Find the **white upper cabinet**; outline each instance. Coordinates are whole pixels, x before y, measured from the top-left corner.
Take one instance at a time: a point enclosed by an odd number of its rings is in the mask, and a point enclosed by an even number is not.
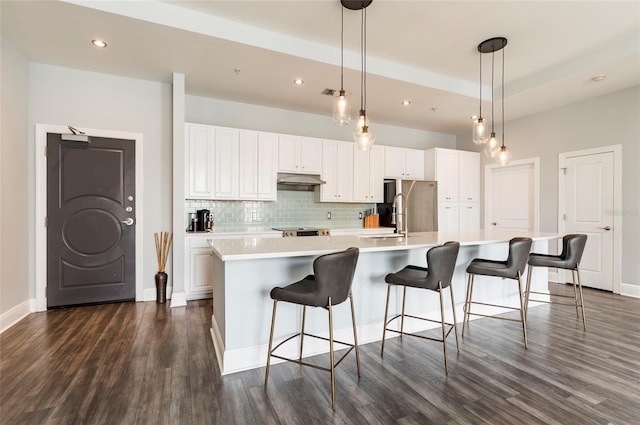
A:
[[[278,136],[278,171],[283,172],[310,174],[320,174],[322,170],[322,140],[313,138],[285,135]]]
[[[323,140],[322,153],[322,178],[327,182],[320,187],[320,200],[324,202],[352,202],[354,189],[353,173],[354,159],[354,144],[349,142],[336,141],[330,140]]]
[[[437,148],[425,150],[425,162],[427,171],[426,175],[428,180],[436,180],[438,184],[438,227],[440,231],[476,230],[480,228],[480,207],[479,203],[480,183],[480,160],[479,153]]]
[[[354,148],[354,164],[353,169],[354,191],[353,201],[358,202],[382,202],[384,197],[383,193],[384,189],[384,147],[375,145],[368,151],[361,151]]]
[[[459,202],[479,202],[480,198],[480,162],[479,153],[473,152],[459,151]]]
[[[238,197],[239,183],[238,175],[239,165],[239,130],[226,128],[215,127],[215,152],[214,165],[215,185],[214,198],[219,199],[235,199]]]
[[[424,153],[422,150],[396,147],[384,146],[384,177],[387,178],[401,179],[424,180]]]
[[[185,189],[186,197],[190,199],[202,199],[213,198],[214,194],[214,174],[212,165],[214,161],[215,137],[215,131],[213,127],[203,125],[191,124],[186,124],[185,129],[186,187]]]
[[[269,133],[262,133],[244,130],[240,130],[239,139],[239,199],[248,199],[275,200],[277,195],[276,189],[277,169],[277,154],[278,150],[277,141],[277,135]]]

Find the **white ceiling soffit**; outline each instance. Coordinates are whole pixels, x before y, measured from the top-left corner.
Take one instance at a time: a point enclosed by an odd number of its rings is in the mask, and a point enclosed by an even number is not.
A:
[[[506,119],[512,119],[640,84],[640,1],[501,1],[395,1],[375,0],[367,10],[367,110],[374,123],[378,122],[447,133],[470,132],[470,117],[478,110],[478,43],[492,36],[505,36],[510,40],[505,50]],[[171,81],[171,72],[185,73],[187,93],[331,116],[331,99],[319,94],[326,88],[339,88],[341,6],[338,0],[308,1],[147,1],[89,1],[2,2],[2,34],[32,61],[165,82]],[[345,88],[352,94],[353,108],[357,112],[360,94],[360,12],[345,10]],[[490,55],[483,55],[483,108],[487,108],[490,95]],[[103,37],[110,45],[102,51],[89,48],[88,39]],[[293,87],[292,80],[298,77],[305,79],[303,87]],[[606,74],[606,80],[593,84],[591,77]],[[413,101],[409,107],[399,105],[404,98]],[[496,53],[496,66],[502,57]]]

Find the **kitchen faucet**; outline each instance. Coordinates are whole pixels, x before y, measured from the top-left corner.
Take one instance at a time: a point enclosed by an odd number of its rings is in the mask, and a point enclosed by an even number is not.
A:
[[[409,197],[414,186],[416,181],[412,181],[411,185],[406,195],[401,192],[396,194],[393,199],[392,204],[392,215],[391,224],[395,225],[397,222],[396,218],[399,216],[401,217],[400,230],[397,232],[404,237],[408,237],[408,215],[407,206]],[[399,198],[403,198],[402,208],[400,213],[396,213],[396,203]],[[401,184],[396,186],[401,188]]]

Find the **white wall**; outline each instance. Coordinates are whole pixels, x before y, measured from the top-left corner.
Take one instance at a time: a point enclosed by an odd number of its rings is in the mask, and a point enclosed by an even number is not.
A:
[[[333,123],[331,109],[332,105],[327,102],[327,115],[321,115],[240,103],[216,99],[193,96],[186,96],[186,122],[215,125],[254,130],[339,140],[350,141],[354,140],[352,134],[355,123],[344,126],[338,126]],[[376,135],[376,144],[424,149],[434,147],[455,148],[456,142],[456,136],[452,134],[439,133],[382,124],[372,121],[371,126]]]
[[[28,163],[30,214],[34,215],[33,200],[35,196],[35,175],[34,128],[36,123],[59,125],[71,125],[79,129],[88,128],[142,133],[144,142],[143,173],[144,198],[143,217],[137,217],[137,222],[144,221],[143,247],[144,251],[143,258],[137,258],[136,263],[143,266],[143,287],[155,291],[154,275],[157,271],[153,232],[172,230],[171,85],[41,64],[31,63],[29,67],[29,156]],[[34,242],[31,236],[29,250],[33,258]],[[35,282],[30,280],[30,287],[35,288]]]
[[[558,226],[557,219],[558,209],[558,157],[560,153],[603,146],[618,144],[622,145],[622,211],[615,213],[622,214],[622,262],[621,279],[623,284],[640,285],[640,242],[638,237],[640,233],[640,85],[628,89],[541,113],[522,119],[507,122],[505,128],[505,144],[513,151],[513,160],[540,157],[541,168],[540,173],[541,231],[557,232]],[[470,150],[479,150],[471,141],[471,129],[469,132],[458,136],[457,145],[459,149]],[[508,100],[505,106],[508,114]]]
[[[31,227],[28,222],[29,200],[27,190],[28,173],[26,168],[28,139],[28,62],[9,42],[1,38],[1,73],[0,150],[0,317],[4,317],[0,330],[29,311],[30,289],[28,285],[30,275],[28,242]],[[10,309],[16,314],[11,316]],[[15,311],[21,307],[21,311]]]

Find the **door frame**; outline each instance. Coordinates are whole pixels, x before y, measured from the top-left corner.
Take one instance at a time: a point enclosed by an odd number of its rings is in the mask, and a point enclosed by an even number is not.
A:
[[[614,212],[622,210],[622,145],[619,144],[600,147],[560,153],[558,159],[558,231],[561,235],[565,233],[565,223],[563,219],[563,207],[565,203],[565,192],[566,178],[562,170],[566,167],[566,161],[567,157],[583,156],[606,153],[613,153],[613,180],[614,185],[613,202],[613,230],[613,283],[613,294],[620,294],[621,280],[621,241],[622,219],[621,215]],[[559,277],[565,280],[564,270],[558,269]],[[563,241],[559,240],[559,251],[561,249]]]
[[[533,232],[540,232],[540,213],[539,209],[540,203],[540,157],[535,157],[526,159],[511,161],[507,165],[493,164],[489,164],[485,165],[484,186],[485,191],[484,202],[484,230],[489,229],[492,210],[492,195],[493,174],[494,170],[506,168],[514,166],[529,165],[533,166],[534,179],[533,196]]]
[[[47,133],[55,133],[64,134],[69,133],[68,127],[63,125],[42,124],[38,123],[35,126],[35,146],[36,150],[35,177],[35,273],[35,311],[47,311],[46,293],[47,275],[47,237],[46,233],[47,193],[47,169],[46,146]],[[87,128],[81,128],[88,136],[133,140],[135,144],[135,195],[136,202],[135,241],[136,269],[135,273],[136,283],[136,301],[143,301],[144,292],[143,287],[143,220],[139,219],[143,216],[143,134],[139,133]]]

